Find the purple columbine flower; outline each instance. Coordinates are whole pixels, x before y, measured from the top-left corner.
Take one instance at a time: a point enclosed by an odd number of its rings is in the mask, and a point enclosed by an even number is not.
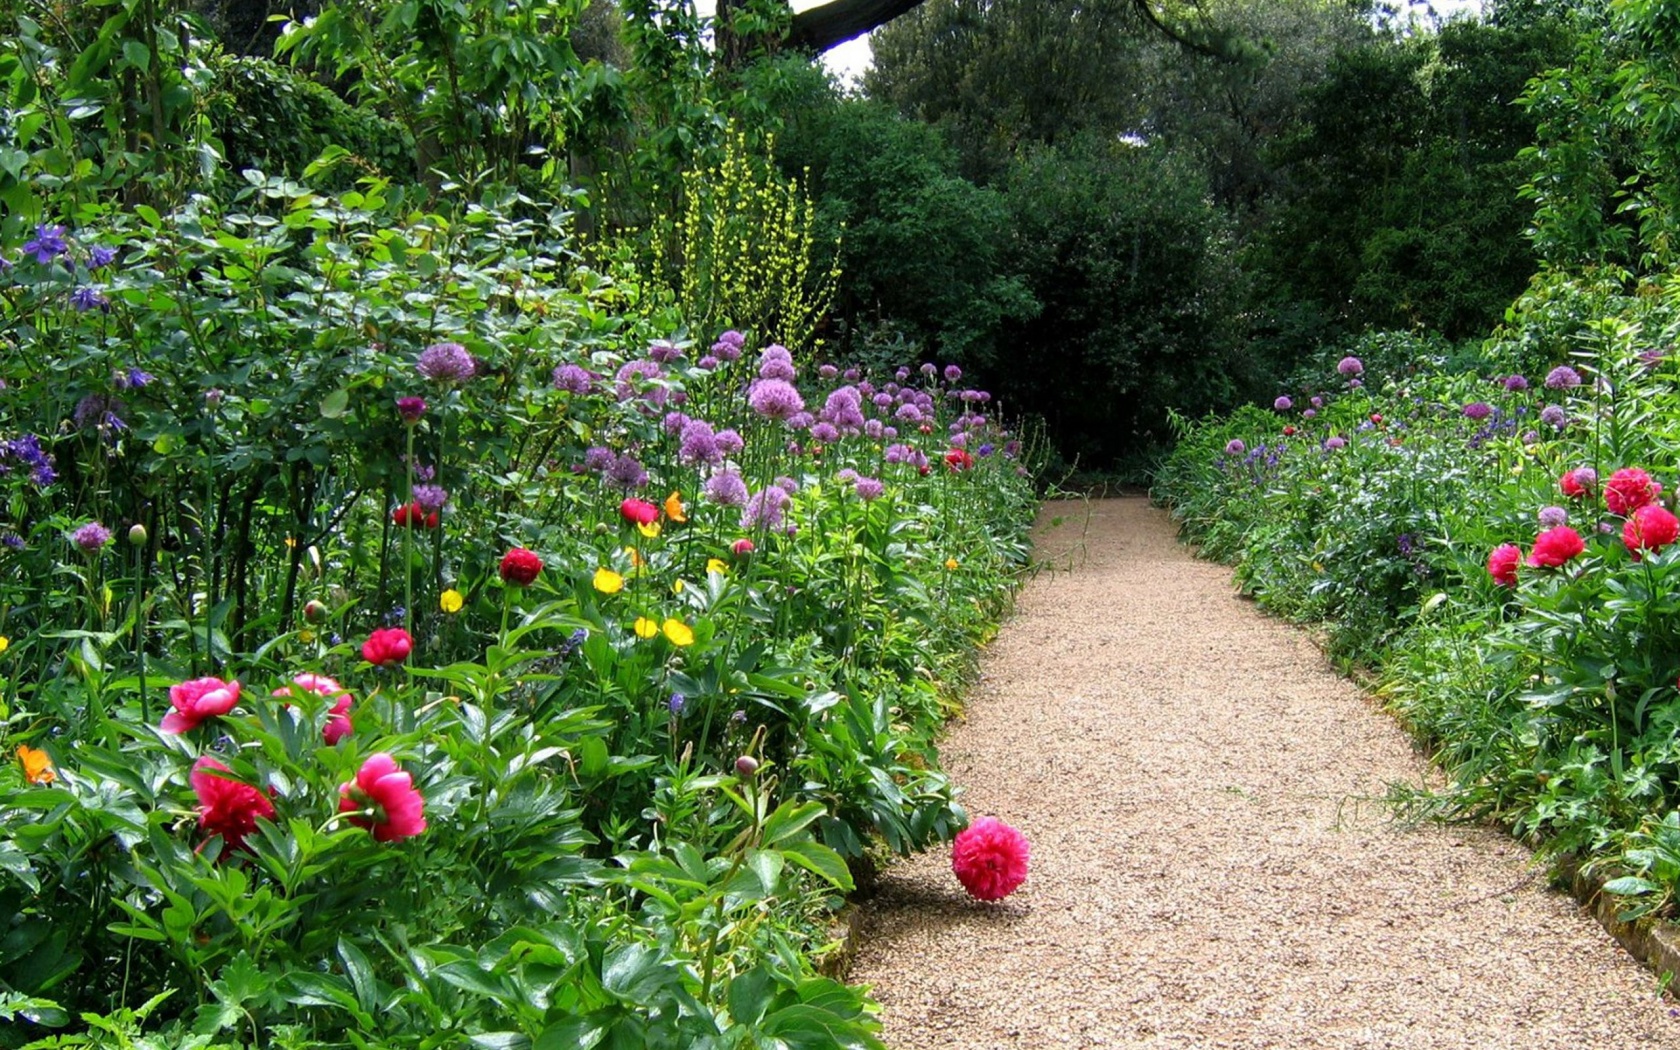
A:
[[[1363,362],[1358,358],[1353,356],[1346,356],[1338,362],[1337,369],[1338,373],[1345,377],[1355,377],[1361,375],[1364,370]]]
[[[751,409],[760,416],[787,421],[804,410],[804,403],[796,388],[782,378],[762,378],[753,383],[748,393],[748,402]]]
[[[75,289],[69,297],[69,304],[79,312],[88,312],[96,310],[108,312],[110,304],[109,298],[96,286],[88,286],[84,285]]]
[[[69,249],[66,239],[67,230],[63,225],[37,225],[35,238],[25,243],[22,249],[26,254],[34,254],[38,264],[47,265],[67,254]]]
[[[98,394],[90,394],[83,397],[77,404],[72,414],[72,420],[78,429],[93,429],[116,430],[126,429],[126,424],[122,414],[127,410],[123,401],[113,396]]]
[[[1275,399],[1273,405],[1275,411],[1284,412],[1290,411],[1293,407],[1292,399],[1285,395],[1281,395]]]
[[[129,387],[136,389],[144,388],[155,380],[155,376],[137,367],[128,369],[127,380]]]
[[[88,249],[87,267],[91,271],[99,270],[109,265],[115,258],[116,250],[100,245],[94,245]]]
[[[412,425],[417,424],[424,416],[428,406],[422,397],[400,397],[395,400],[399,415],[405,424]]]
[[[1581,385],[1582,379],[1579,373],[1568,365],[1560,365],[1548,372],[1543,384],[1550,389],[1571,389]]]
[[[463,345],[453,342],[441,342],[427,347],[420,355],[417,364],[418,371],[427,378],[440,383],[463,382],[472,378],[476,373],[476,363]]]
[[[112,538],[111,531],[97,521],[91,521],[75,529],[70,536],[71,541],[84,552],[93,553],[98,551],[110,542]]]

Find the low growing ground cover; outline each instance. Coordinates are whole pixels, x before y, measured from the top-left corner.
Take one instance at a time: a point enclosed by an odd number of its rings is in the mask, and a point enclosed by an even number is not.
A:
[[[867,849],[911,851],[948,839],[968,823],[932,745],[970,660],[1007,602],[1034,502],[1018,445],[954,366],[864,374],[733,331],[688,332],[670,296],[626,266],[585,267],[561,234],[566,216],[531,217],[529,202],[488,202],[446,215],[416,209],[378,183],[332,198],[256,174],[230,204],[199,199],[174,213],[91,205],[0,250],[0,793],[0,1044],[199,1047],[877,1047],[868,997],[813,971],[825,917]]]
[[[1324,624],[1332,653],[1375,673],[1381,694],[1428,745],[1452,779],[1449,791],[1410,801],[1446,818],[1499,820],[1550,852],[1578,854],[1601,865],[1634,913],[1670,911],[1680,882],[1680,528],[1673,512],[1680,442],[1672,296],[1654,294],[1607,311],[1563,340],[1530,338],[1565,328],[1554,319],[1517,327],[1489,344],[1469,370],[1450,367],[1439,348],[1406,336],[1375,336],[1280,392],[1274,405],[1188,424],[1155,489],[1206,555],[1235,562],[1241,585],[1267,606],[1293,619]]]

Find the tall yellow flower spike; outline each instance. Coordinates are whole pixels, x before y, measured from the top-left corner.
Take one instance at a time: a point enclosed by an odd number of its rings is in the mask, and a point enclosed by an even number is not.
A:
[[[667,618],[664,622],[661,629],[669,641],[676,646],[683,647],[693,644],[695,637],[693,630],[681,622],[673,618]]]
[[[594,589],[604,594],[615,594],[622,590],[624,583],[623,576],[609,569],[603,567],[597,569],[592,580]]]
[[[635,633],[642,639],[651,639],[660,633],[660,626],[650,619],[643,617],[638,617],[634,624]]]
[[[678,492],[674,490],[665,500],[663,506],[665,514],[671,521],[679,523],[686,523],[688,519]]]
[[[31,748],[26,745],[20,745],[17,754],[22,765],[26,780],[33,784],[51,784],[56,778],[49,756],[44,750]]]

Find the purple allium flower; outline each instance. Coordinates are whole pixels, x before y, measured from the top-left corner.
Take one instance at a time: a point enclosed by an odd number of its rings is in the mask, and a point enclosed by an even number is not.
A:
[[[49,264],[68,253],[68,245],[65,238],[67,231],[63,225],[37,225],[35,238],[25,243],[22,248],[24,253],[35,255],[37,263],[44,265]]]
[[[792,477],[783,475],[775,477],[774,485],[790,496],[797,493],[799,489],[799,483]]]
[[[1533,430],[1528,430],[1523,432],[1520,438],[1521,443],[1526,446],[1536,444],[1539,440],[1539,435],[1537,431]]]
[[[643,487],[649,483],[649,476],[639,461],[627,453],[616,457],[606,472],[608,478],[625,489],[635,489]]]
[[[789,417],[786,421],[788,428],[795,430],[805,430],[812,426],[816,419],[809,411],[800,411]]]
[[[804,403],[796,388],[782,378],[761,378],[749,387],[748,398],[749,405],[754,412],[766,418],[788,420],[804,409]]]
[[[937,373],[937,368],[932,362],[924,362],[919,369],[920,373],[924,376],[930,378],[934,377]]]
[[[731,469],[725,469],[714,474],[702,484],[701,493],[706,500],[721,506],[741,506],[746,503],[748,496],[748,488],[739,473]]]
[[[1567,425],[1568,420],[1566,411],[1560,405],[1548,405],[1540,411],[1540,420],[1560,430]]]
[[[1529,384],[1525,377],[1519,374],[1512,374],[1503,380],[1504,389],[1514,392],[1528,390]]]
[[[1293,407],[1292,399],[1285,395],[1281,395],[1275,399],[1273,405],[1275,411],[1284,412],[1290,411]]]
[[[1570,389],[1581,385],[1582,379],[1578,372],[1567,365],[1560,365],[1548,372],[1543,384],[1550,389]]]
[[[93,553],[99,550],[111,541],[112,537],[111,531],[97,521],[91,521],[75,529],[70,536],[71,541],[84,552]]]
[[[728,330],[721,334],[711,348],[711,352],[721,361],[732,362],[740,357],[745,344],[745,338],[743,334],[734,330]]]
[[[219,388],[210,388],[204,392],[203,398],[205,406],[208,411],[215,412],[221,405],[225,397],[225,393]]]
[[[1363,384],[1362,380],[1358,378],[1354,378],[1349,380],[1346,385],[1350,389],[1358,389],[1362,388]]]
[[[69,304],[79,312],[88,312],[96,310],[108,312],[110,304],[108,297],[95,286],[84,286],[75,289],[69,297]]]
[[[1565,525],[1568,521],[1568,514],[1566,509],[1560,506],[1553,505],[1544,507],[1538,512],[1538,521],[1542,529],[1550,529]]]
[[[715,370],[720,364],[719,358],[712,354],[708,354],[701,357],[695,364],[700,370],[709,372]]]
[[[1316,409],[1312,408],[1308,408],[1302,411],[1302,418],[1308,420],[1315,419],[1318,413]]]
[[[725,455],[720,447],[718,439],[709,423],[698,420],[692,420],[683,428],[678,455],[685,464],[694,465],[698,464],[715,465],[722,463]]]
[[[91,270],[99,270],[110,264],[116,256],[116,250],[100,245],[94,245],[88,249],[87,267]]]
[[[911,449],[905,444],[891,444],[884,451],[884,460],[890,464],[900,464],[909,462],[911,455]]]
[[[591,393],[595,388],[596,377],[587,370],[576,364],[563,364],[555,368],[551,375],[551,382],[555,389],[563,391],[579,396]]]
[[[790,352],[779,344],[771,344],[761,352],[758,375],[761,380],[780,380],[790,382],[795,379],[796,373]]]
[[[1462,413],[1466,418],[1477,421],[1484,420],[1492,414],[1492,407],[1484,402],[1473,402],[1463,406]]]
[[[1339,436],[1331,436],[1324,441],[1324,448],[1327,450],[1338,450],[1345,447],[1347,443],[1345,439]]]
[[[716,432],[716,438],[720,451],[725,455],[732,455],[741,451],[744,447],[744,441],[740,434],[734,428],[727,428]]]
[[[879,480],[871,477],[863,476],[856,480],[854,490],[856,495],[865,502],[871,502],[884,494],[884,484]]]
[[[860,476],[856,470],[851,468],[843,468],[836,473],[836,481],[840,484],[844,485],[853,483]]]
[[[1364,370],[1363,362],[1358,358],[1353,356],[1346,356],[1338,362],[1337,369],[1338,373],[1345,377],[1355,377],[1361,375]]]
[[[433,484],[421,484],[413,486],[413,501],[419,505],[422,510],[429,513],[439,511],[444,507],[448,500],[448,492],[440,486]]]
[[[616,397],[620,401],[625,401],[635,396],[641,387],[663,376],[663,371],[657,362],[647,359],[637,359],[629,362],[619,368],[614,377]]]
[[[741,519],[741,528],[748,530],[759,528],[774,530],[782,525],[784,510],[789,499],[788,493],[778,486],[769,486],[748,498]]]
[[[1323,408],[1323,397],[1315,395],[1310,398],[1310,405],[1314,408]]]
[[[893,394],[884,391],[876,394],[871,399],[876,408],[885,409],[891,407],[895,402]]]
[[[412,425],[417,424],[424,416],[427,410],[427,404],[422,397],[397,397],[396,405],[399,415],[405,424]]]
[[[963,373],[960,367],[955,364],[948,364],[943,371],[943,376],[946,382],[953,383],[959,381],[962,377]]]
[[[1226,454],[1231,455],[1238,455],[1246,452],[1246,445],[1242,440],[1234,438],[1227,442],[1225,449]]]
[[[687,414],[677,410],[673,410],[665,415],[662,421],[662,427],[668,434],[680,434],[683,430],[692,420]]]
[[[647,353],[648,357],[658,363],[667,364],[677,361],[683,357],[683,351],[677,344],[669,340],[654,340],[649,345]]]
[[[842,373],[841,378],[848,383],[855,383],[860,380],[862,373],[857,367],[848,367]]]
[[[880,440],[883,436],[886,428],[880,420],[876,419],[870,419],[865,422],[863,429],[864,435],[871,440]]]
[[[809,429],[812,440],[825,445],[838,441],[840,437],[840,431],[832,424],[825,421],[816,423]]]
[[[834,365],[825,363],[818,367],[818,373],[819,377],[825,380],[831,380],[835,378],[839,375],[840,370]]]
[[[615,454],[610,448],[599,446],[592,446],[585,451],[583,462],[585,469],[598,473],[603,473],[611,467],[615,459]]]
[[[463,345],[453,342],[441,342],[427,347],[420,355],[416,366],[418,371],[427,378],[440,383],[463,382],[472,378],[476,373],[476,365],[472,357]]]

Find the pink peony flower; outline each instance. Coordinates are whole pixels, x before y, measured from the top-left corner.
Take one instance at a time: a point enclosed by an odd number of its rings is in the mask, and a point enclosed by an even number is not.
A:
[[[372,754],[363,764],[353,781],[340,785],[340,812],[359,814],[348,819],[356,825],[371,829],[376,841],[387,842],[417,835],[426,830],[427,825],[423,815],[423,796],[413,787],[411,775],[402,770],[388,753]]]
[[[620,512],[626,521],[639,525],[650,525],[659,518],[659,508],[650,502],[633,498],[627,498],[621,503]]]
[[[1501,586],[1512,587],[1517,586],[1517,570],[1523,559],[1522,550],[1514,544],[1504,544],[1494,549],[1490,554],[1487,561],[1487,570],[1495,583]]]
[[[752,540],[747,538],[740,538],[731,543],[731,550],[734,555],[741,557],[752,554],[755,550],[755,546]]]
[[[370,663],[381,666],[388,666],[403,662],[411,654],[414,639],[406,629],[398,627],[375,629],[362,646],[362,657]]]
[[[199,802],[198,813],[200,827],[209,835],[220,835],[224,842],[223,856],[245,848],[245,838],[256,831],[256,818],[273,820],[277,813],[270,799],[258,788],[218,774],[228,774],[228,767],[209,757],[201,757],[194,765],[190,778]]]
[[[1027,877],[1030,847],[1024,836],[1018,831],[994,818],[982,816],[955,837],[952,850],[952,870],[967,891],[976,899],[988,901],[1000,900],[1012,893]]]
[[[1661,490],[1661,485],[1653,480],[1645,471],[1637,468],[1624,468],[1614,472],[1604,488],[1605,503],[1610,512],[1619,516],[1631,516],[1636,510],[1655,501]]]
[[[300,690],[312,692],[335,701],[329,711],[329,717],[323,728],[323,738],[328,745],[334,745],[353,732],[353,724],[348,714],[353,701],[352,695],[335,680],[329,677],[308,672],[302,672],[293,677],[293,685]],[[273,691],[272,696],[285,697],[292,693],[292,687],[283,687]]]
[[[1560,567],[1584,551],[1584,542],[1577,532],[1565,524],[1547,530],[1537,535],[1526,563],[1536,567]]]
[[[524,548],[513,548],[505,555],[500,564],[499,573],[504,582],[509,585],[523,587],[528,586],[534,582],[541,571],[543,566],[540,557],[534,552]]]
[[[240,686],[237,681],[227,682],[211,676],[187,681],[171,687],[169,691],[170,703],[174,709],[165,716],[160,726],[162,732],[172,734],[183,733],[195,727],[205,719],[226,714],[237,705],[240,695]]]
[[[1636,560],[1640,559],[1642,551],[1656,552],[1680,538],[1680,519],[1659,504],[1649,504],[1636,509],[1623,526],[1623,541]]]

